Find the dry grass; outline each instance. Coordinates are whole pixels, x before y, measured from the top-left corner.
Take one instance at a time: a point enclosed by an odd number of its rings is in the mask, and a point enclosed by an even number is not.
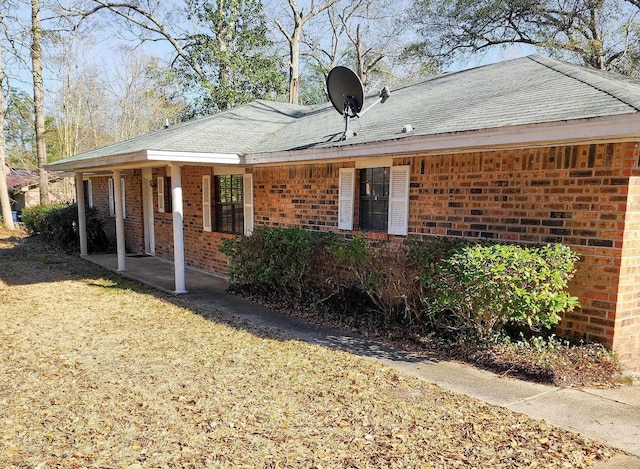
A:
[[[457,468],[588,467],[613,455],[615,451],[585,438],[398,374],[373,361],[293,340],[284,335],[227,318],[201,306],[154,293],[92,267],[77,258],[46,250],[33,241],[12,238],[0,229],[0,467],[120,468],[193,467],[310,467],[323,468],[412,467]]]

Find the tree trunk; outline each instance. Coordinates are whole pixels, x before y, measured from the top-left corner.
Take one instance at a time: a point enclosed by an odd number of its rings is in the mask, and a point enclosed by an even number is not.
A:
[[[10,202],[7,185],[7,179],[5,160],[4,118],[5,111],[4,96],[4,87],[5,77],[2,58],[2,44],[0,41],[0,206],[3,217],[4,225],[8,230],[14,230],[15,228],[13,221]]]
[[[289,89],[289,104],[299,104],[299,67],[300,45],[302,29],[302,23],[298,22],[296,17],[295,27],[290,44],[290,58]]]
[[[40,204],[44,205],[49,203],[49,195],[48,176],[44,167],[47,161],[45,142],[44,86],[43,79],[42,46],[41,45],[42,33],[40,23],[40,7],[39,0],[31,0],[32,12],[32,46],[31,50],[34,100],[36,149],[39,178]]]
[[[300,44],[304,25],[317,15],[334,4],[339,0],[327,0],[323,5],[314,7],[314,1],[311,2],[311,10],[304,16],[298,7],[296,0],[287,0],[291,9],[294,23],[294,29],[290,36],[280,22],[276,19],[276,24],[289,43],[290,52],[289,75],[289,104],[298,104],[299,100],[299,72]]]

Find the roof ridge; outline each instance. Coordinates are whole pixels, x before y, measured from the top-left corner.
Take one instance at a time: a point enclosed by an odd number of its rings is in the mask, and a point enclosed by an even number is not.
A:
[[[640,107],[637,106],[617,95],[612,91],[601,86],[598,86],[584,78],[578,76],[579,72],[594,74],[594,72],[601,72],[614,73],[607,71],[594,69],[592,70],[585,67],[577,68],[581,66],[558,61],[538,54],[534,54],[527,57],[531,60],[547,68],[586,85],[609,96],[630,107],[640,112]],[[572,73],[567,69],[571,69],[574,73]]]

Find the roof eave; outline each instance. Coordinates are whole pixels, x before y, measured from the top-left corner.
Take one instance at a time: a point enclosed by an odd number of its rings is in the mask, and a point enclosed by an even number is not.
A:
[[[69,171],[80,172],[86,170],[125,169],[155,166],[162,166],[157,163],[172,164],[214,164],[239,165],[244,163],[243,157],[237,154],[229,153],[187,152],[181,152],[161,150],[144,150],[136,152],[112,155],[106,155],[94,158],[71,161],[63,161],[51,163],[45,166],[48,170]]]
[[[381,156],[381,155],[462,153],[480,151],[561,145],[629,141],[640,141],[640,112],[621,115],[553,122],[521,125],[429,135],[414,135],[408,134],[385,140],[344,146],[249,154],[245,160],[246,164],[258,164],[294,163],[319,160],[346,160],[356,158]]]

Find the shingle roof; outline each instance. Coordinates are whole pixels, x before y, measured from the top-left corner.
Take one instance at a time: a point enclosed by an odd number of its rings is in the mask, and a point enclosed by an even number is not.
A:
[[[83,161],[93,158],[149,150],[177,151],[250,155],[289,151],[294,158],[296,150],[308,148],[325,148],[388,141],[404,137],[402,127],[409,123],[414,129],[410,135],[424,136],[465,132],[530,124],[549,123],[638,113],[640,109],[640,81],[608,72],[584,68],[535,55],[430,78],[392,90],[390,98],[358,119],[352,119],[352,128],[358,135],[347,140],[340,139],[344,128],[343,120],[330,103],[311,107],[263,101],[257,101],[235,109],[179,125],[63,160],[64,162]],[[364,108],[372,101],[368,96]]]
[[[538,123],[544,123],[632,113],[636,113],[640,107],[640,81],[611,73],[592,70],[539,56],[531,56],[435,77],[393,90],[389,99],[363,116],[352,127],[361,129],[357,136],[337,143],[336,138],[345,129],[341,118],[329,103],[323,111],[308,115],[281,129],[276,138],[264,143],[260,151],[265,152],[310,146],[323,147],[341,145],[354,145],[403,137],[401,130],[405,124],[411,124],[414,130],[411,135],[433,135]]]
[[[39,185],[39,174],[38,169],[23,169],[11,168],[6,175],[7,185],[8,189],[13,192],[17,191],[24,187],[35,186]],[[58,176],[58,172],[47,172],[49,181],[55,180]]]
[[[244,154],[260,144],[260,142],[285,124],[293,122],[296,118],[304,114],[305,107],[282,103],[259,100],[243,106],[145,134],[135,138],[103,147],[73,156],[52,164],[64,162],[79,162],[111,155],[120,155],[131,154],[143,151],[159,151],[205,153],[221,153]]]

